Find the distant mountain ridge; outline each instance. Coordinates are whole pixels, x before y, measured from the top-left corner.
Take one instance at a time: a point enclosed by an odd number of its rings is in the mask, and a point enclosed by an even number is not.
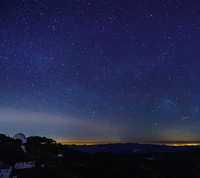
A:
[[[73,148],[79,151],[93,153],[101,152],[120,153],[126,154],[137,153],[142,153],[161,152],[170,152],[186,150],[196,148],[200,148],[200,146],[171,146],[163,145],[147,144],[129,143],[121,144],[107,144],[89,145],[67,145],[68,147]]]

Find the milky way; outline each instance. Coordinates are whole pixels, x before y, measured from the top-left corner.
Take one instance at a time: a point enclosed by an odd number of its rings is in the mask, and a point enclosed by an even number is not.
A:
[[[43,135],[55,138],[70,139],[74,138],[100,140],[137,141],[200,140],[199,120],[200,114],[198,109],[200,104],[200,76],[199,72],[200,60],[200,20],[199,1],[191,0],[106,0],[27,0],[2,0],[0,10],[0,118],[0,130],[12,135],[19,130],[27,135]],[[43,124],[39,123],[38,119],[43,120]]]

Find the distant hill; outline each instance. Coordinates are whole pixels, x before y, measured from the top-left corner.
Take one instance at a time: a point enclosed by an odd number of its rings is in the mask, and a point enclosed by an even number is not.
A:
[[[178,146],[180,147],[174,146],[159,145],[151,144],[142,144],[132,143],[128,143],[126,144],[107,144],[89,145],[66,145],[70,148],[76,149],[76,150],[84,152],[93,153],[101,152],[120,153],[126,154],[138,153],[142,153],[159,152],[170,152],[186,150],[194,148],[200,148],[200,146]]]

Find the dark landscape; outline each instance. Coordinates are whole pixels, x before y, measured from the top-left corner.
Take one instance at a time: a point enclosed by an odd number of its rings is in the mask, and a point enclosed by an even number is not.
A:
[[[137,153],[142,153],[159,152],[167,152],[182,151],[191,149],[195,149],[199,148],[200,150],[200,146],[169,146],[165,145],[149,144],[144,144],[130,143],[126,143],[124,144],[106,144],[88,145],[68,145],[68,147],[76,149],[76,150],[91,153],[104,152],[128,154]]]
[[[36,164],[33,168],[29,169],[13,170],[11,176],[16,176],[19,178],[31,177],[29,178],[41,178],[45,177],[54,178],[54,177],[61,178],[90,178],[97,177],[95,178],[107,177],[128,178],[132,177],[137,178],[177,178],[185,176],[186,177],[199,177],[200,173],[200,147],[176,147],[166,146],[134,144],[112,144],[88,146],[68,146],[58,143],[54,140],[45,137],[33,136],[27,138],[26,148],[26,152],[22,151],[21,146],[21,140],[12,138],[2,134],[0,136],[1,145],[0,143],[0,156],[1,166],[9,165],[13,165],[15,162],[22,161],[34,160]],[[75,150],[78,148],[80,149],[84,147],[94,151],[83,152]],[[129,151],[133,148],[143,151]],[[59,153],[63,156],[58,157]],[[108,149],[102,149],[102,147],[106,148]]]

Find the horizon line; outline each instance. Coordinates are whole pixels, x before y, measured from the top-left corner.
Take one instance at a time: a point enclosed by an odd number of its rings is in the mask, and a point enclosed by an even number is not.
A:
[[[200,140],[196,141],[130,141],[112,140],[95,140],[77,139],[73,139],[75,140],[69,139],[56,139],[56,142],[66,145],[92,145],[109,144],[129,144],[127,143],[134,144],[147,144],[164,145],[176,146],[191,145],[200,145]]]

